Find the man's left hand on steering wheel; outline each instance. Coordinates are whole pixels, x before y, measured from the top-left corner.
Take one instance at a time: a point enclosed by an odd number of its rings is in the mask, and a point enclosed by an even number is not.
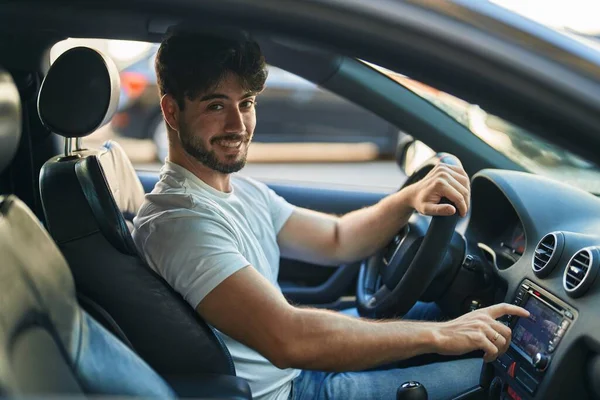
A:
[[[470,185],[468,176],[458,159],[450,154],[439,153],[426,162],[408,178],[399,192],[409,201],[409,207],[421,214],[431,216],[431,222],[423,222],[423,219],[410,220],[387,248],[377,253],[362,263],[357,284],[357,306],[361,315],[370,317],[401,316],[410,309],[426,290],[438,273],[450,245],[458,218],[467,214],[470,204]],[[422,225],[428,226],[425,233]]]
[[[423,179],[409,186],[403,188],[402,190],[410,192],[407,197],[412,200],[410,204],[415,210],[424,215],[435,216],[449,216],[455,213],[455,207],[451,204],[440,204],[440,201],[445,197],[457,207],[460,215],[464,217],[467,213],[470,203],[470,183],[469,178],[458,159],[452,156],[447,155],[443,157],[453,157],[458,165],[452,165],[444,163],[444,158],[436,165],[431,170]]]

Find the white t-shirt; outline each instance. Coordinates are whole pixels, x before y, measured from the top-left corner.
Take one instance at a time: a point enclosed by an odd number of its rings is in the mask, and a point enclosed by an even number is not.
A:
[[[137,247],[151,267],[158,273],[195,308],[206,295],[233,273],[247,266],[251,265],[279,290],[278,281],[280,251],[276,239],[278,233],[295,208],[262,183],[233,174],[231,178],[232,191],[228,193],[221,192],[208,185],[183,167],[167,161],[161,170],[160,180],[146,199],[134,221],[133,237]],[[294,369],[279,369],[256,351],[219,332],[232,356],[238,376],[249,381],[254,399],[288,399],[292,381],[301,371]]]

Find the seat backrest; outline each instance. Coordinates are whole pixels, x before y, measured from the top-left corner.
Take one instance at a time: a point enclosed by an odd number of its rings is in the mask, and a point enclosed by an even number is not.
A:
[[[0,252],[3,256],[0,269],[0,384],[0,393],[10,396],[62,394],[81,394],[131,396],[158,398],[176,398],[174,391],[146,363],[87,314],[81,310],[76,300],[74,284],[67,264],[54,243],[28,208],[14,196],[0,197]]]
[[[145,197],[144,189],[131,162],[123,148],[116,141],[108,140],[103,144],[98,156],[102,169],[112,193],[113,197],[118,208],[127,222],[131,232],[132,228],[129,224],[134,218],[144,201]]]
[[[31,211],[14,196],[0,196],[0,327],[0,397],[51,395],[75,395],[86,394],[174,398],[174,393],[154,371],[129,349],[80,309],[76,301],[73,281],[64,259],[51,239]],[[0,69],[0,173],[11,162],[18,146],[22,126],[19,93],[9,74]]]
[[[69,263],[79,295],[86,299],[85,304],[94,304],[86,309],[100,320],[112,332],[131,343],[135,351],[162,375],[201,373],[236,374],[229,352],[215,331],[200,318],[192,307],[159,276],[151,270],[137,252],[124,217],[111,189],[116,184],[118,191],[129,190],[131,181],[107,182],[107,177],[119,179],[120,164],[130,166],[129,160],[116,152],[114,162],[106,163],[102,161],[106,151],[72,149],[68,142],[92,133],[104,121],[109,120],[116,107],[112,103],[118,101],[118,92],[110,88],[118,77],[113,67],[106,67],[113,62],[94,50],[86,48],[74,48],[62,54],[51,67],[40,89],[38,105],[41,121],[54,132],[66,138],[66,154],[52,158],[43,166],[40,176],[41,197],[47,228]],[[103,167],[112,164],[116,173],[106,174]],[[75,120],[69,111],[76,103],[78,115]],[[88,99],[106,99],[87,103]]]

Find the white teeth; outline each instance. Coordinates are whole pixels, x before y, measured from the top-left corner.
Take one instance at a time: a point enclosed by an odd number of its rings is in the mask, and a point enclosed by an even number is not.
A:
[[[241,145],[242,141],[234,141],[236,142],[228,141],[220,141],[219,144],[224,147],[233,148],[239,147]]]

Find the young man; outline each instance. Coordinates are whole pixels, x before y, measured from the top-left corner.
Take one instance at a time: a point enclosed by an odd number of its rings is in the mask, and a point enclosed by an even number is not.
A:
[[[429,215],[465,214],[469,206],[469,179],[463,168],[439,165],[423,180],[387,197],[374,206],[337,217],[292,206],[261,183],[233,174],[243,168],[256,123],[256,98],[263,88],[267,74],[264,59],[257,44],[247,40],[237,41],[177,32],[163,42],[157,54],[156,65],[162,108],[169,134],[169,158],[161,172],[161,180],[146,200],[135,220],[134,240],[150,265],[181,293],[205,320],[219,330],[234,360],[238,376],[248,379],[255,399],[370,398],[394,398],[397,387],[406,380],[421,380],[433,399],[450,396],[478,383],[481,361],[469,359],[403,369],[360,371],[426,353],[456,355],[482,349],[488,362],[505,351],[510,341],[511,330],[495,320],[506,313],[527,316],[526,310],[505,304],[482,309],[448,322],[376,321],[354,318],[333,311],[299,308],[290,305],[283,296],[277,282],[280,255],[319,264],[336,265],[366,258],[389,242],[405,223],[414,210]],[[443,196],[449,198],[457,207],[437,204]]]

